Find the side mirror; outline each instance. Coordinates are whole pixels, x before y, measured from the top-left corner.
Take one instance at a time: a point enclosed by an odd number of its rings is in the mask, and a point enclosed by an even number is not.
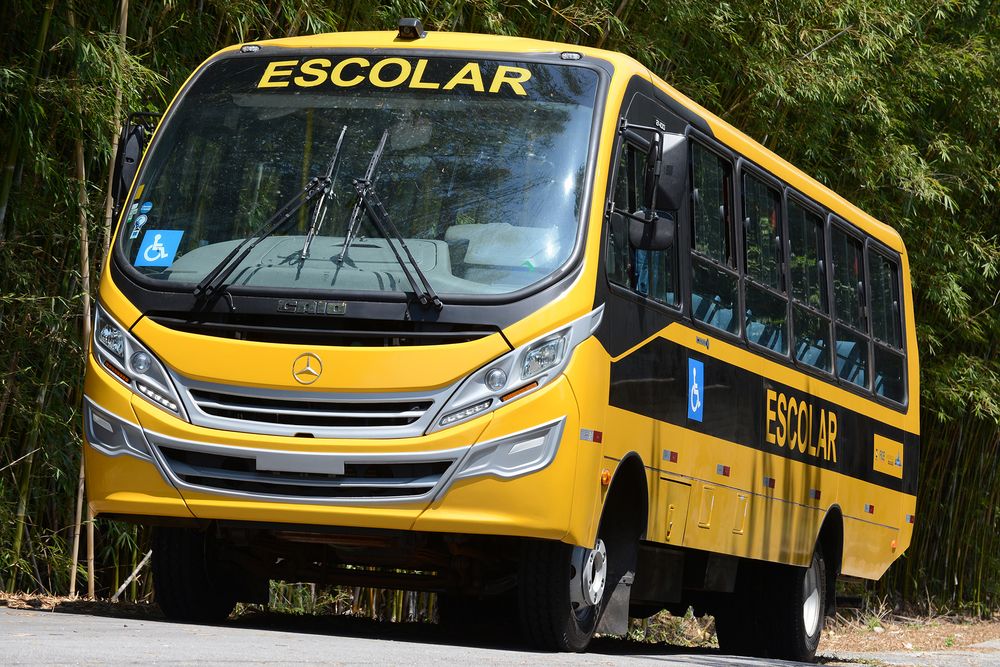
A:
[[[684,135],[657,132],[652,135],[646,161],[644,191],[644,199],[650,210],[660,210],[675,211],[680,209],[687,192],[687,172],[688,168],[687,139]]]
[[[115,167],[112,182],[112,199],[114,203],[115,218],[120,213],[124,200],[135,177],[139,163],[159,118],[159,114],[145,113],[132,113],[123,125],[119,141],[115,162]]]
[[[660,211],[651,216],[644,211],[635,216],[628,219],[628,229],[629,243],[633,248],[645,250],[664,250],[671,247],[674,240],[676,225],[675,217],[671,213]]]

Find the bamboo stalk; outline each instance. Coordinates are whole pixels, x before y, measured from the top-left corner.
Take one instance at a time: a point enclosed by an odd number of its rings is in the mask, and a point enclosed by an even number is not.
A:
[[[114,203],[112,193],[117,153],[122,124],[120,120],[123,91],[121,85],[117,85],[115,91],[115,103],[113,109],[113,116],[116,123],[112,141],[108,172],[106,197],[105,201],[103,238],[102,245],[102,264],[107,255],[110,243],[110,238],[113,222],[113,207]],[[119,43],[121,54],[125,54],[128,19],[129,0],[121,0],[119,19]]]
[[[139,573],[149,560],[153,550],[148,550],[141,562],[137,565],[111,598],[111,602],[117,602],[120,596],[132,581],[133,582]]]

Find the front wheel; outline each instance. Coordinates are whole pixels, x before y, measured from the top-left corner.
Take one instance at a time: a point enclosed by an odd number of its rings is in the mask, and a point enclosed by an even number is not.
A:
[[[593,549],[576,547],[560,542],[538,541],[526,542],[522,553],[518,591],[519,612],[523,634],[535,646],[547,650],[580,652],[586,649],[596,629],[606,596],[608,579],[608,557],[604,542],[598,539]]]
[[[152,540],[153,552],[152,572],[156,599],[164,615],[170,620],[199,623],[217,623],[226,620],[236,604],[237,596],[231,581],[231,574],[224,571],[213,552],[213,539],[205,532],[188,528],[154,527]]]

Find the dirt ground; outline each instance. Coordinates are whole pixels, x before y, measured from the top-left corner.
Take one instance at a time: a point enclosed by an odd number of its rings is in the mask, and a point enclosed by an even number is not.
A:
[[[828,622],[819,647],[820,653],[855,652],[956,651],[990,640],[1000,640],[1000,615],[988,620],[944,616],[932,617],[911,617],[888,614],[862,613],[849,617],[840,616]]]

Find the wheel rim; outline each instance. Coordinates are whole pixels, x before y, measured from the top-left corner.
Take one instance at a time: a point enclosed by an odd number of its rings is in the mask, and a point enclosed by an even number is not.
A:
[[[821,616],[821,596],[819,570],[819,560],[814,558],[803,579],[803,605],[802,609],[804,628],[808,637],[814,636],[818,630]]]
[[[607,580],[607,555],[605,543],[599,538],[593,549],[578,547],[574,548],[572,574],[570,583],[571,599],[574,608],[578,614],[585,613],[591,608],[599,604],[603,598]]]

